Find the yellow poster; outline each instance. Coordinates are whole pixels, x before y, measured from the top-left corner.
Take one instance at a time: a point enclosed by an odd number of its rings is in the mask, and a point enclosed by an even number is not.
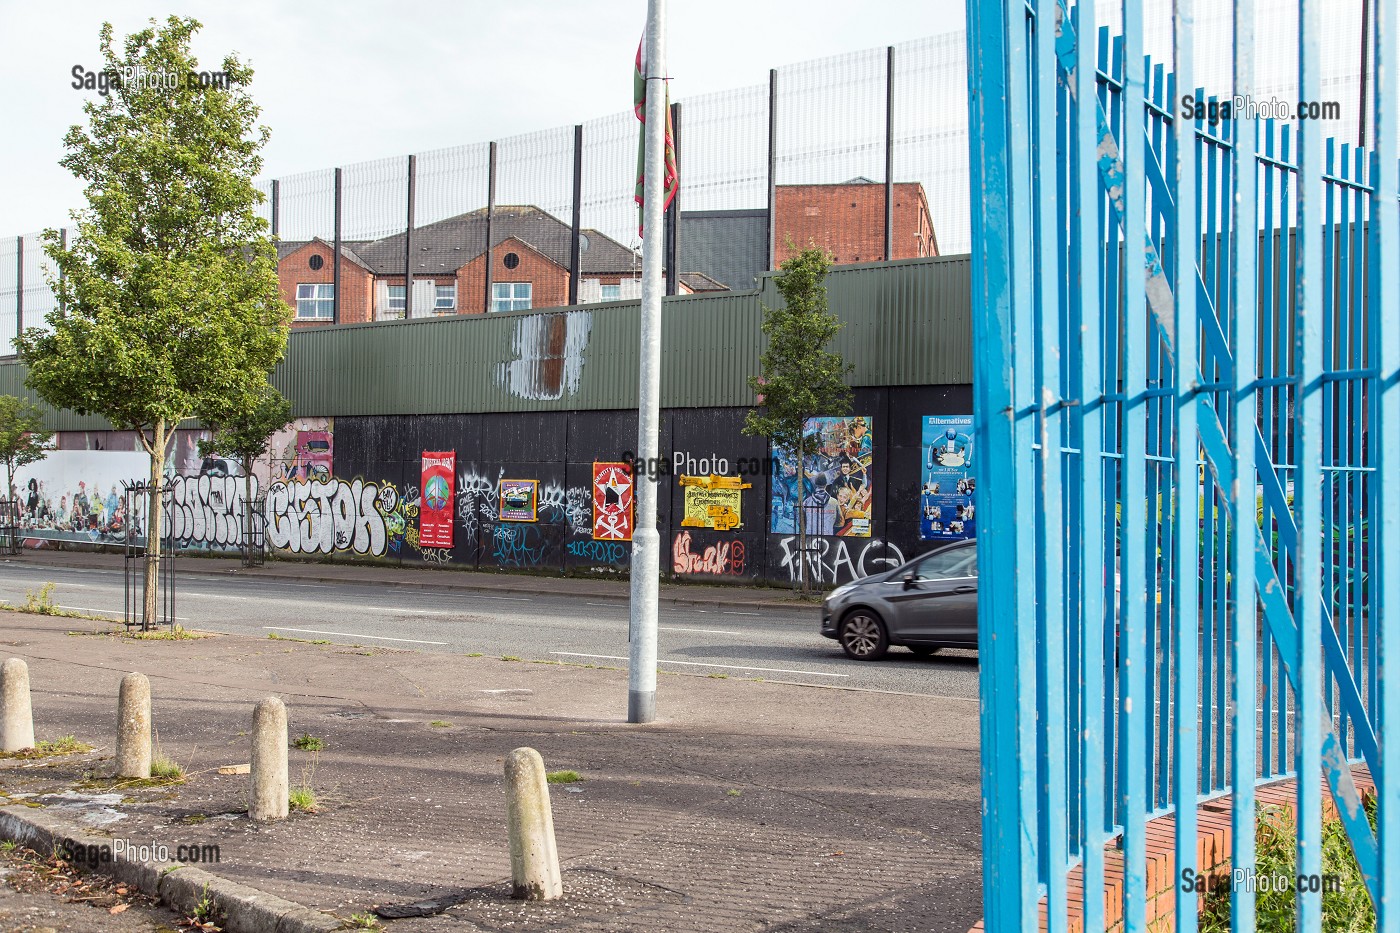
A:
[[[741,528],[741,490],[751,488],[752,484],[742,482],[741,477],[711,476],[681,476],[678,481],[684,489],[684,515],[681,526],[707,528],[724,531]]]

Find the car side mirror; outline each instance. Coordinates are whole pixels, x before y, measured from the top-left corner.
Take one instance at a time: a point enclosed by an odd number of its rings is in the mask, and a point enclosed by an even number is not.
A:
[[[903,589],[909,589],[916,583],[917,577],[913,571],[908,571],[903,577]]]

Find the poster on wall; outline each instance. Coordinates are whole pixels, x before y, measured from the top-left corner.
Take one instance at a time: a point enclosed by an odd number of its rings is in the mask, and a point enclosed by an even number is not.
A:
[[[701,476],[682,475],[679,479],[679,484],[684,490],[684,516],[681,523],[682,527],[698,527],[726,531],[742,528],[741,509],[741,490],[751,488],[752,484],[742,482],[741,478],[715,475]]]
[[[629,464],[618,462],[593,462],[592,482],[593,515],[592,536],[594,540],[630,541],[632,537],[633,509],[633,481]]]
[[[936,415],[924,417],[922,433],[923,467],[920,500],[920,537],[924,540],[959,540],[976,536],[976,525],[974,500],[975,480],[973,469],[973,419],[971,415]]]
[[[422,498],[419,519],[419,547],[453,548],[455,465],[455,451],[435,452],[423,451],[421,461]]]
[[[15,468],[13,494],[19,499],[21,533],[28,538],[111,543],[125,539],[128,524],[133,523],[136,534],[143,534],[143,517],[126,515],[124,483],[149,480],[150,458],[145,452],[85,450],[54,450],[41,461]]]
[[[774,446],[773,455],[775,463],[772,491],[770,532],[776,534],[797,534],[796,516],[800,506],[807,535],[866,537],[871,536],[873,472],[873,445],[872,420],[869,416],[813,417],[805,424],[810,451],[805,458],[803,488],[798,491],[797,464],[795,452]]]
[[[538,490],[538,480],[500,479],[499,484],[499,511],[498,516],[500,521],[527,522],[537,522]]]

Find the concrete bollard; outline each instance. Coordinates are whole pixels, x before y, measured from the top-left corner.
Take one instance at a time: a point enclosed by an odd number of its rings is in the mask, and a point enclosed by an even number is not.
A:
[[[119,692],[118,729],[116,748],[117,777],[149,779],[151,775],[152,751],[151,712],[151,690],[148,678],[141,673],[129,673],[122,678]]]
[[[18,752],[35,746],[28,668],[26,662],[18,658],[8,658],[0,668],[0,752]]]
[[[530,747],[514,749],[506,758],[505,767],[508,801],[508,819],[513,888],[513,898],[527,900],[552,900],[562,896],[562,886],[552,818],[552,809],[544,764],[539,753]]]
[[[251,739],[249,817],[257,822],[286,819],[289,811],[288,744],[287,710],[283,702],[278,697],[267,697],[255,706]]]

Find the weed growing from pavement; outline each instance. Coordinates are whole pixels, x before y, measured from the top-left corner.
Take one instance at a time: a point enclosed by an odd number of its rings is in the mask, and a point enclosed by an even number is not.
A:
[[[164,630],[156,630],[144,631],[134,630],[122,636],[138,640],[196,640],[211,637],[209,634],[191,631],[178,624],[174,624],[171,628]]]
[[[316,645],[330,645],[334,643],[330,640],[326,639],[311,640],[279,635],[274,632],[269,632],[267,636],[269,640],[293,642]]]
[[[440,728],[449,728],[452,726],[451,722],[443,720],[435,720],[430,722],[430,726]]]
[[[372,930],[379,930],[383,929],[380,925],[378,918],[373,914],[366,912],[353,914],[343,921],[344,928],[349,929]]]
[[[729,675],[721,673],[711,673],[706,676],[711,679],[729,679]]]
[[[551,784],[569,784],[583,781],[581,775],[576,770],[560,770],[547,773],[547,782]]]
[[[303,766],[300,783],[295,787],[290,789],[288,798],[289,808],[293,811],[308,813],[315,813],[319,811],[318,801],[313,786],[314,775],[319,755],[317,751],[313,751],[310,762]]]
[[[206,931],[213,933],[222,929],[217,922],[222,919],[220,911],[206,884],[202,890],[200,900],[196,902],[192,914],[184,920],[185,925],[195,930]]]
[[[43,584],[38,592],[26,591],[26,599],[24,605],[12,605],[4,601],[0,601],[0,610],[69,618],[87,619],[97,621],[111,621],[101,616],[61,608],[53,602],[52,595],[56,585],[53,581]]]
[[[522,661],[520,657],[508,655],[502,655],[499,659],[503,661],[514,662]]]
[[[14,752],[0,753],[0,758],[11,759],[22,759],[27,760],[66,756],[91,751],[93,747],[76,739],[72,734],[53,740],[37,742],[34,747]]]
[[[18,846],[18,842],[14,840],[7,840],[0,842],[0,852],[8,853],[14,851]]]
[[[186,777],[182,766],[165,754],[158,754],[153,759],[151,765],[152,780],[159,780],[171,783],[182,783]]]
[[[304,733],[293,741],[291,745],[299,750],[315,752],[325,749],[325,741],[318,737],[313,736],[308,733]]]
[[[469,653],[464,656],[469,657],[475,658],[485,656],[480,652],[472,652],[474,653]]]
[[[742,795],[742,791],[738,789],[730,789],[726,791],[726,795],[732,797],[738,797]]]

